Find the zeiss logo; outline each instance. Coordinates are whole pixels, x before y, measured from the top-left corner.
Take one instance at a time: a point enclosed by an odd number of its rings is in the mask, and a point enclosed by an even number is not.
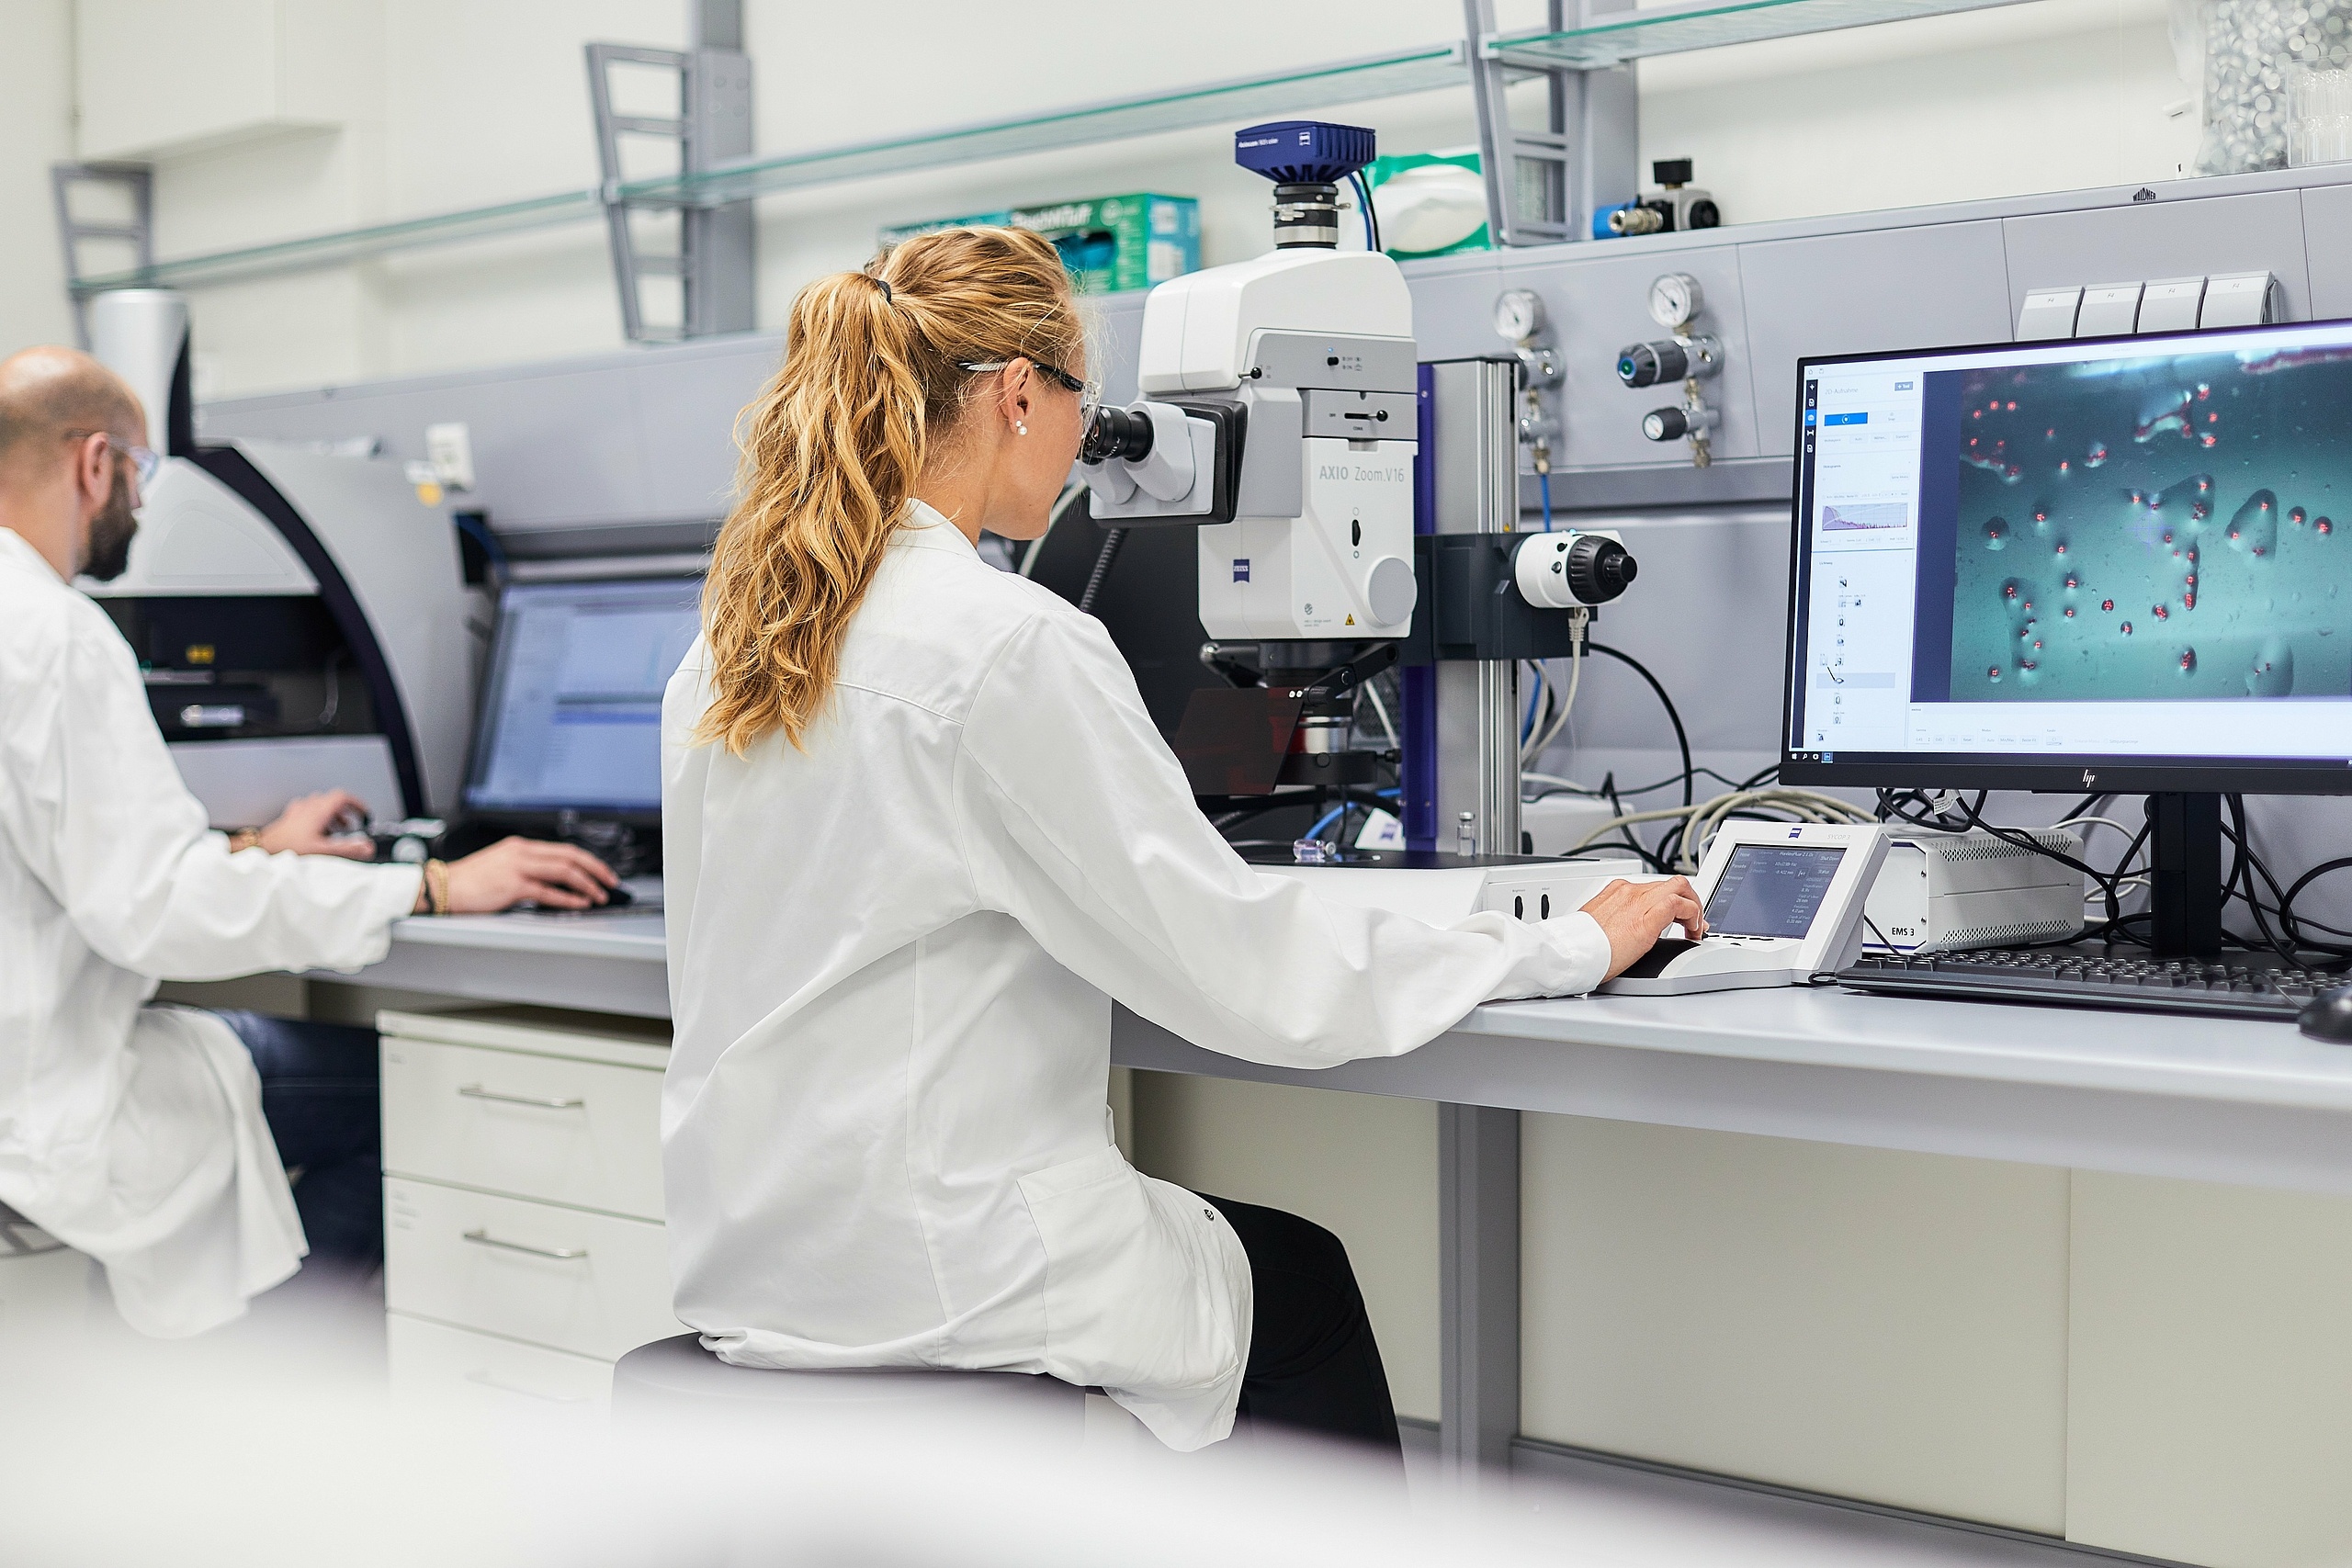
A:
[[[1787,836],[1790,840],[1798,839],[1802,834],[1802,827],[1793,827],[1789,829]]]
[[[1245,583],[1250,581],[1250,561],[1246,558],[1237,558],[1232,561],[1232,581],[1237,583]]]

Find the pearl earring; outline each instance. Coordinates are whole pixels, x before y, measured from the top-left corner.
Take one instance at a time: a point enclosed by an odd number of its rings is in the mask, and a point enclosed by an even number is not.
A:
[[[1016,422],[1015,427],[1017,434],[1024,436],[1029,433],[1024,422]]]

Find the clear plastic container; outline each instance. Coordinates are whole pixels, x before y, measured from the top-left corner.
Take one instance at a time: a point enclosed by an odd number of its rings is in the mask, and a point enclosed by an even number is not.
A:
[[[2290,66],[2286,74],[2290,118],[2287,131],[2287,161],[2293,167],[2352,160],[2352,69],[2338,67],[2315,68],[2301,64]]]
[[[2352,97],[2343,80],[2352,64],[2352,0],[2175,0],[2175,33],[2201,42],[2203,130],[2195,166],[2198,174],[2227,174],[2352,157]]]

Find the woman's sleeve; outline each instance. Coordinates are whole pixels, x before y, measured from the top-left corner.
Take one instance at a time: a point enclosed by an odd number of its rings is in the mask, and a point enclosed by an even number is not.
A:
[[[223,835],[209,830],[204,808],[187,790],[154,724],[132,656],[107,626],[75,625],[63,644],[52,680],[26,696],[6,739],[14,800],[1,817],[20,854],[94,952],[123,969],[160,979],[209,980],[274,970],[357,969],[384,956],[390,922],[413,908],[421,874],[415,867],[368,865],[325,857],[245,852],[232,856]]]
[[[964,852],[984,905],[1013,915],[1057,961],[1144,1017],[1200,1045],[1253,1062],[1306,1067],[1407,1052],[1439,1035],[1484,1000],[1588,992],[1606,976],[1609,944],[1595,920],[1580,912],[1538,923],[1480,913],[1443,930],[1396,913],[1326,902],[1295,880],[1254,873],[1198,811],[1182,771],[1144,709],[1126,664],[1092,618],[1051,614],[1031,620],[997,656],[967,720],[956,791]]]

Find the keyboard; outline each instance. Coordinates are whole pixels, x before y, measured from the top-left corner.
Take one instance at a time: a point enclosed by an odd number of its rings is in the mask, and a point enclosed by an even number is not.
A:
[[[1868,992],[1967,999],[1990,999],[2224,1017],[2293,1021],[2312,998],[2347,982],[2344,975],[2302,968],[2266,955],[2236,954],[2226,960],[2165,959],[2084,947],[2080,949],[1998,949],[1932,954],[1869,953],[1836,976],[1841,986]]]

